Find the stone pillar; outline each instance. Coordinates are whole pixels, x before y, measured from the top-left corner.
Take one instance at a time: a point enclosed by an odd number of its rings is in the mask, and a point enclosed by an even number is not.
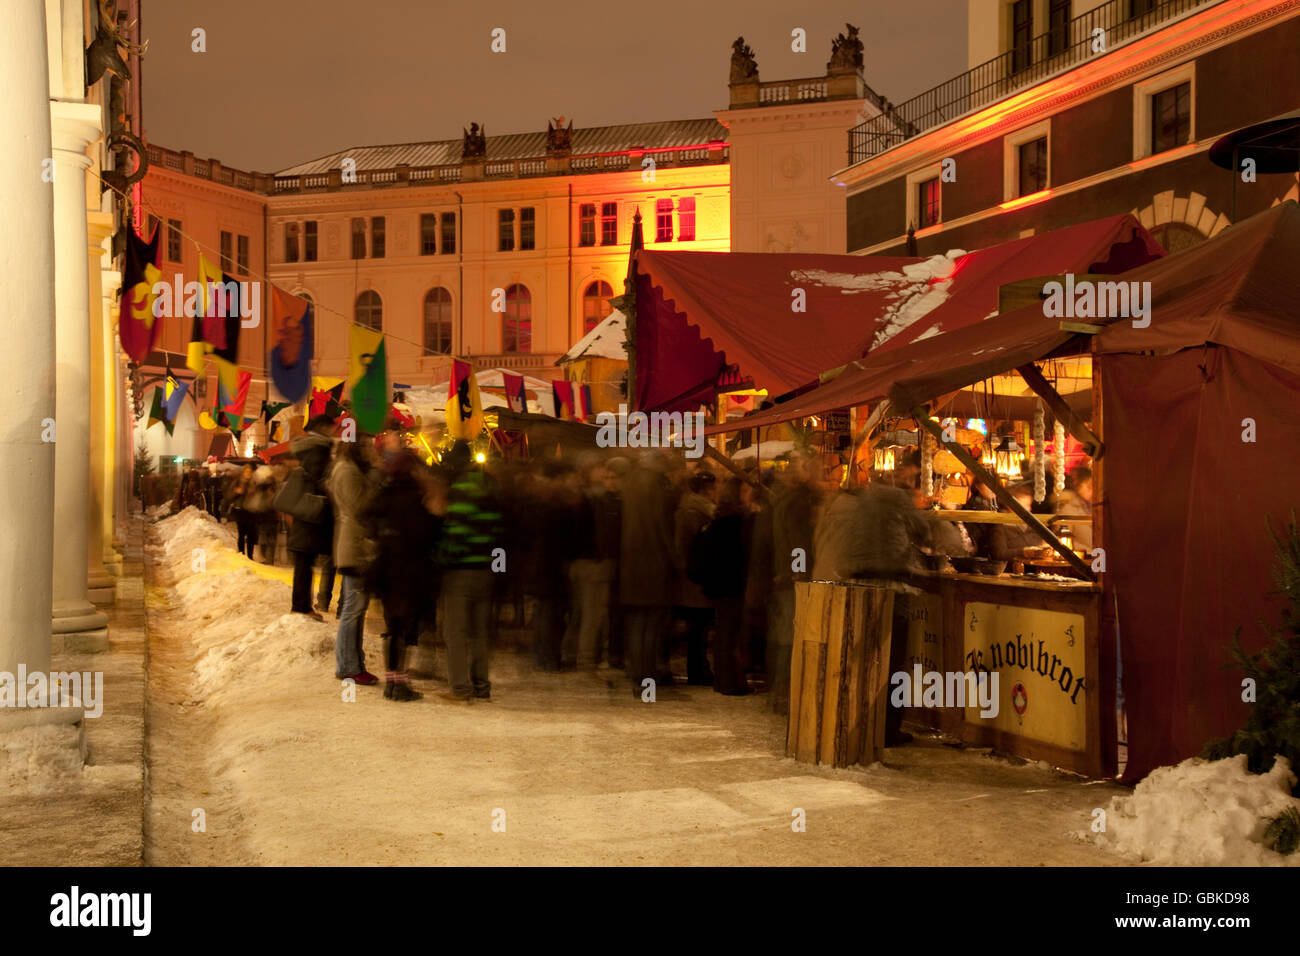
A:
[[[45,5],[43,0],[18,0],[6,6],[5,29],[0,32],[0,126],[11,134],[0,153],[0,182],[6,183],[6,228],[0,231],[0,273],[4,278],[10,314],[27,318],[9,324],[6,347],[0,354],[9,407],[7,426],[0,432],[0,453],[5,463],[0,475],[0,579],[0,671],[16,679],[21,667],[29,674],[50,672],[52,583],[55,443],[42,440],[49,419],[56,418],[55,267],[53,221],[54,187],[48,180],[51,139]],[[68,744],[84,746],[81,708],[0,709],[0,731],[20,731],[34,723],[65,724]],[[80,171],[72,179],[82,182]]]
[[[91,163],[85,149],[100,133],[101,106],[86,103],[50,102],[54,166],[55,314],[57,369],[56,386],[55,501],[53,572],[53,629],[56,645],[85,652],[108,649],[107,618],[93,607],[88,596],[88,522],[90,461],[91,345],[87,243],[86,170]],[[96,543],[96,552],[102,556],[102,545]]]
[[[88,537],[88,586],[92,603],[112,603],[115,598],[115,570],[120,570],[120,558],[113,549],[113,465],[116,451],[114,421],[116,406],[112,389],[116,364],[102,279],[104,250],[103,242],[113,234],[113,217],[111,213],[94,212],[88,214],[88,298],[91,352],[90,502]],[[97,599],[96,590],[107,595],[107,601]]]

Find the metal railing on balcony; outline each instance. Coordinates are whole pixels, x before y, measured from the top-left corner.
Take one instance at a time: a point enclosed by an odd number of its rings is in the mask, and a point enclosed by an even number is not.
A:
[[[1112,0],[1012,48],[1001,55],[931,89],[849,130],[849,165],[865,161],[909,139],[1099,55],[1095,45],[1101,36],[1106,53],[1143,33],[1194,10],[1215,5],[1223,0],[1165,0],[1159,3],[1136,0]]]

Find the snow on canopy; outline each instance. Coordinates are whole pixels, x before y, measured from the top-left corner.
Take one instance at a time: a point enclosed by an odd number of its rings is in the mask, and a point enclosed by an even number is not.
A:
[[[821,373],[880,350],[894,348],[980,322],[998,309],[1000,286],[1018,280],[1065,273],[1116,273],[1160,256],[1164,252],[1134,217],[1123,214],[963,254],[958,250],[932,257],[637,251],[632,262],[636,287],[636,406],[645,410],[689,410],[712,400],[719,374],[731,365],[775,396],[815,383]]]

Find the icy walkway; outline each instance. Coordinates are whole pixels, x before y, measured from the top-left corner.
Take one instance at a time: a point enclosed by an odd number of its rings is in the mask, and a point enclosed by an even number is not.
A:
[[[117,580],[115,605],[100,609],[109,615],[109,651],[90,654],[63,651],[54,655],[52,664],[55,671],[101,672],[103,676],[102,715],[85,720],[87,747],[86,766],[79,773],[48,766],[0,796],[0,861],[9,866],[138,866],[143,859],[145,700],[145,618],[142,556],[143,520],[134,516],[127,525],[122,574]]]
[[[533,673],[525,655],[499,653],[493,661],[493,703],[453,704],[432,696],[407,705],[386,702],[376,688],[357,688],[356,702],[345,702],[332,673],[333,626],[281,615],[288,602],[287,585],[232,554],[226,530],[182,514],[166,532],[168,548],[154,553],[149,576],[152,806],[147,861],[158,864],[921,864],[1106,865],[1122,858],[1070,837],[1121,789],[926,741],[887,751],[885,765],[843,771],[809,767],[781,757],[785,721],[767,712],[765,696],[727,699],[704,688],[671,689],[652,704],[641,703],[611,674],[612,685],[575,675]],[[370,634],[366,659],[377,669],[378,639]],[[204,551],[206,571],[192,572],[194,548]],[[791,829],[797,808],[806,816],[806,833]],[[434,693],[442,684],[421,680],[416,687]]]

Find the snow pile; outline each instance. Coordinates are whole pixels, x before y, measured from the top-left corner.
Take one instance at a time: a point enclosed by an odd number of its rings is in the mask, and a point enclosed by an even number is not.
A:
[[[193,573],[196,549],[207,553],[224,548],[233,551],[236,540],[235,531],[232,526],[219,524],[211,515],[191,505],[178,514],[165,519],[156,526],[163,540],[160,557],[166,570],[176,577],[183,577]]]
[[[304,676],[301,667],[315,674],[327,666],[332,675],[336,623],[332,618],[322,623],[304,615],[287,613],[290,605],[289,587],[270,569],[260,568],[234,551],[234,532],[197,508],[190,508],[154,526],[157,542],[153,551],[172,584],[166,608],[194,651],[195,692],[210,702],[244,691],[250,682],[291,682]],[[200,562],[196,550],[204,554]]]
[[[872,348],[877,348],[922,319],[948,299],[956,267],[956,260],[967,253],[963,250],[951,250],[945,254],[933,256],[923,261],[903,266],[902,272],[888,271],[873,273],[835,273],[819,269],[791,271],[791,279],[796,283],[810,283],[823,287],[839,288],[845,295],[863,292],[888,292],[889,305],[878,321],[880,326],[873,339]],[[938,334],[937,326],[927,334]]]
[[[1113,798],[1106,814],[1106,832],[1093,835],[1099,845],[1158,864],[1192,866],[1300,865],[1300,852],[1283,857],[1260,842],[1269,821],[1288,808],[1300,808],[1300,802],[1289,794],[1295,778],[1286,759],[1279,757],[1267,774],[1252,774],[1247,770],[1245,754],[1213,762],[1193,757],[1175,766],[1158,768],[1137,785],[1132,795]]]
[[[239,684],[254,681],[261,683],[282,680],[292,672],[306,667],[317,674],[326,666],[333,674],[333,659],[336,628],[330,624],[318,622],[304,615],[285,613],[259,629],[250,630],[233,639],[212,647],[196,664],[196,686],[212,700],[225,696],[224,691],[235,691]]]

